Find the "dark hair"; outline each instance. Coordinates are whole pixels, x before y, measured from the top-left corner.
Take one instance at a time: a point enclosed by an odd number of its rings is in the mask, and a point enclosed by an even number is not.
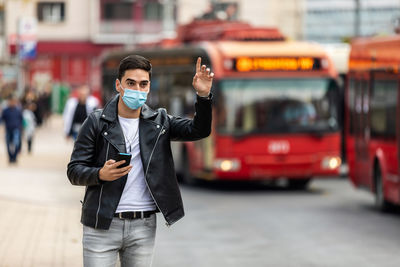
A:
[[[139,69],[146,70],[149,74],[149,78],[151,78],[152,67],[149,60],[139,55],[129,55],[121,60],[119,67],[118,74],[118,78],[121,82],[122,77],[125,75],[126,70]]]

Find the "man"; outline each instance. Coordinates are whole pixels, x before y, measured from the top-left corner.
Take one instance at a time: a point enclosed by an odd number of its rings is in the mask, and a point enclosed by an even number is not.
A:
[[[77,95],[68,99],[65,106],[63,114],[64,126],[64,132],[67,138],[71,137],[75,140],[79,131],[79,130],[87,116],[89,114],[96,109],[99,105],[98,99],[90,95],[90,91],[88,85],[80,85],[76,90]]]
[[[21,138],[23,123],[23,118],[22,111],[19,105],[18,99],[14,96],[11,96],[8,101],[8,105],[3,111],[0,120],[5,123],[6,133],[6,142],[9,159],[9,163],[13,164],[17,163],[17,156],[21,149]]]
[[[118,252],[121,260],[121,266],[151,266],[156,228],[156,219],[155,212],[161,212],[166,221],[167,225],[171,225],[184,216],[183,205],[176,177],[170,146],[170,140],[192,141],[207,137],[211,131],[211,87],[214,74],[197,59],[196,72],[192,84],[197,93],[196,114],[192,120],[169,116],[164,109],[153,110],[144,104],[150,89],[151,63],[141,56],[133,55],[125,58],[120,63],[119,70],[115,85],[118,95],[105,105],[104,109],[93,112],[83,124],[74,146],[67,172],[69,180],[75,185],[86,185],[86,191],[83,203],[81,222],[83,223],[83,254],[85,266],[115,266]],[[124,160],[116,161],[118,152],[131,153],[130,165],[120,168]]]

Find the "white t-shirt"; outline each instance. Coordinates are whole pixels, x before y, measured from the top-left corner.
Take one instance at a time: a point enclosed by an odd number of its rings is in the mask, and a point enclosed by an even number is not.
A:
[[[139,119],[125,118],[118,116],[119,121],[125,138],[126,148],[127,153],[132,154],[131,162],[132,168],[128,175],[126,183],[118,206],[116,212],[137,211],[146,211],[155,210],[156,206],[147,186],[144,175],[143,167],[140,154],[138,125],[139,127]]]

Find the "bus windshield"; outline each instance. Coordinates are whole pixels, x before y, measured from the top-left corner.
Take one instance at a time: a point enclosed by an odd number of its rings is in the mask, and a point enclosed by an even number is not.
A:
[[[338,131],[337,110],[337,106],[339,101],[338,94],[338,88],[334,80],[326,78],[326,79],[299,78],[297,79],[237,79],[221,80],[216,93],[216,112],[217,130],[219,134],[240,135],[270,133],[320,133]]]

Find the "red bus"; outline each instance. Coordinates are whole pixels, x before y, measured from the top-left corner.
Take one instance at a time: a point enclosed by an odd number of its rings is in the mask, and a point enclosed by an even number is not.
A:
[[[153,66],[150,96],[147,103],[151,106],[166,106],[169,113],[176,116],[190,116],[193,112],[195,93],[191,85],[196,58],[201,55],[205,64],[210,65],[215,75],[213,87],[214,103],[213,126],[212,135],[203,141],[173,145],[174,156],[177,172],[185,182],[192,182],[196,179],[214,180],[271,181],[283,180],[288,182],[290,187],[305,188],[313,177],[338,175],[341,162],[340,153],[340,126],[338,122],[338,97],[337,74],[324,49],[315,44],[285,41],[283,37],[277,30],[256,28],[240,23],[227,23],[220,27],[208,27],[213,23],[208,23],[181,30],[177,40],[162,44],[124,51],[113,51],[103,57],[103,90],[106,100],[114,93],[115,71],[121,59],[129,54],[140,54],[150,59]]]
[[[347,151],[350,179],[356,187],[366,188],[375,195],[375,203],[378,209],[385,210],[393,204],[400,204],[399,154],[399,91],[400,41],[400,36],[393,37],[367,38],[358,39],[352,42],[349,63],[349,70],[346,97],[346,112],[347,124],[346,129]]]

